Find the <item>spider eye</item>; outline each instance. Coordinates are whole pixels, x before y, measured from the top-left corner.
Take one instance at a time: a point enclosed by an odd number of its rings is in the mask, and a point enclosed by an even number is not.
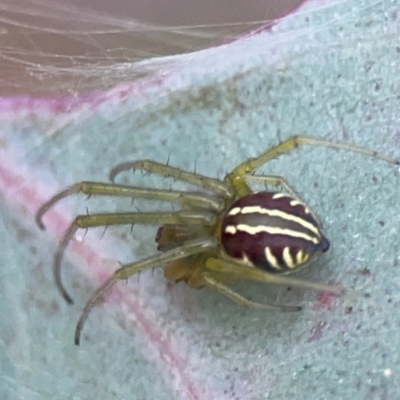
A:
[[[286,194],[271,192],[261,192],[248,195],[236,201],[228,211],[222,223],[221,240],[223,247],[229,256],[241,259],[259,268],[275,273],[284,273],[301,267],[311,262],[329,249],[329,241],[323,236],[317,219],[305,205],[296,199]]]

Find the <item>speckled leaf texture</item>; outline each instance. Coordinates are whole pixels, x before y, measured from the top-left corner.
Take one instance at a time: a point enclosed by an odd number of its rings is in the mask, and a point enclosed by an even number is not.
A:
[[[332,399],[397,399],[400,392],[400,315],[397,310],[400,303],[400,179],[398,167],[343,151],[309,147],[296,150],[262,167],[258,172],[284,176],[318,215],[333,247],[320,259],[297,277],[339,285],[354,290],[339,298],[316,292],[248,283],[239,284],[236,289],[255,300],[303,306],[301,313],[277,314],[245,309],[206,289],[197,291],[165,281],[161,270],[149,271],[120,284],[91,314],[84,330],[80,348],[73,345],[73,332],[83,306],[95,287],[123,262],[132,261],[156,253],[155,228],[135,227],[109,228],[102,238],[103,229],[79,232],[69,246],[63,264],[63,277],[76,302],[72,308],[64,303],[53,282],[52,267],[54,252],[63,232],[76,214],[133,209],[130,200],[94,199],[86,201],[83,195],[61,203],[45,217],[46,232],[39,231],[34,222],[34,213],[43,202],[60,189],[80,180],[107,181],[110,168],[121,161],[148,158],[219,178],[238,163],[297,133],[364,146],[400,159],[400,40],[399,1],[348,0],[340,1],[310,1],[269,28],[265,28],[234,41],[202,51],[172,58],[156,75],[103,92],[63,98],[8,97],[0,99],[0,180],[1,234],[0,329],[1,399],[189,399],[193,400]],[[126,173],[120,181],[169,188],[170,181]],[[164,205],[137,203],[138,209],[157,209]],[[171,183],[181,189],[188,186]]]

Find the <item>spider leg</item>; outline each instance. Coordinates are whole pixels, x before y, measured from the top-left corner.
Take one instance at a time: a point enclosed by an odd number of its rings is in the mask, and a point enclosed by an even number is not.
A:
[[[229,198],[233,196],[231,188],[226,184],[219,180],[204,176],[200,174],[188,172],[186,171],[150,160],[140,160],[136,161],[123,163],[116,166],[110,171],[110,179],[113,183],[117,174],[130,169],[139,169],[150,173],[154,173],[166,177],[186,182],[204,188],[213,192],[218,195]]]
[[[113,273],[93,294],[86,304],[82,312],[76,327],[75,334],[75,344],[79,346],[81,333],[84,324],[90,312],[93,308],[113,285],[120,280],[125,280],[137,273],[144,270],[153,268],[167,264],[172,261],[215,248],[217,247],[217,240],[214,238],[207,238],[205,239],[198,239],[186,242],[183,246],[145,259],[137,262],[124,265]]]
[[[297,279],[282,275],[271,274],[254,267],[242,264],[233,260],[211,258],[206,261],[206,269],[208,270],[231,275],[238,279],[255,281],[273,284],[294,286],[319,291],[324,291],[340,295],[346,291],[342,288],[337,286],[327,285],[321,283]]]
[[[283,177],[271,175],[252,175],[246,174],[246,181],[260,182],[264,182],[265,184],[269,184],[276,187],[281,186],[284,190],[284,191],[290,195],[304,205],[306,204],[297,193],[289,184]],[[322,224],[318,216],[313,213],[309,209],[309,211],[317,221],[321,227]]]
[[[246,174],[250,174],[262,165],[271,160],[294,149],[305,145],[326,147],[346,150],[351,152],[363,154],[367,156],[383,160],[391,164],[400,165],[399,161],[377,152],[360,147],[341,143],[336,143],[321,139],[317,139],[305,136],[294,136],[269,149],[256,158],[252,158],[240,164],[225,178],[225,183],[229,182],[235,189],[239,197],[240,196],[244,196],[250,191],[245,181],[246,177]]]
[[[267,304],[263,304],[251,301],[238,293],[234,291],[214,277],[208,272],[204,272],[202,275],[205,285],[217,291],[226,296],[238,304],[244,306],[251,308],[261,309],[271,311],[283,311],[287,312],[300,311],[302,307],[296,306],[277,305]]]
[[[54,196],[40,207],[36,215],[36,221],[41,230],[45,228],[42,220],[43,216],[51,207],[62,199],[74,194],[82,193],[86,195],[128,197],[162,201],[175,202],[195,208],[199,208],[217,211],[221,211],[223,204],[214,198],[205,194],[176,191],[153,189],[140,187],[112,184],[93,182],[81,182],[70,187]]]
[[[72,304],[73,300],[64,287],[61,278],[61,263],[64,252],[69,242],[75,233],[80,228],[88,228],[113,225],[134,224],[160,225],[165,224],[183,224],[203,226],[213,226],[215,223],[215,217],[212,213],[189,211],[184,210],[171,213],[154,212],[144,213],[110,213],[87,215],[78,215],[67,230],[57,250],[54,261],[54,271],[55,281],[62,295],[67,302]]]
[[[273,186],[278,187],[280,186],[285,192],[289,194],[296,199],[303,203],[305,202],[300,198],[298,194],[284,178],[279,176],[271,175],[251,175],[247,174],[246,177],[246,181],[252,181],[258,183],[262,182],[262,183],[268,184]]]

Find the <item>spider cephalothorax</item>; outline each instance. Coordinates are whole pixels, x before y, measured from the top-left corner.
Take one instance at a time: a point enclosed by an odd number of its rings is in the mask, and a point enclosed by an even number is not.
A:
[[[242,305],[276,311],[298,311],[301,307],[255,303],[231,289],[228,285],[239,280],[249,280],[303,287],[340,294],[343,290],[339,287],[295,279],[284,276],[309,264],[329,249],[329,243],[322,233],[319,221],[284,179],[278,176],[254,176],[255,170],[268,161],[301,145],[325,146],[359,153],[399,165],[398,161],[364,148],[301,136],[294,136],[256,157],[241,163],[221,181],[148,160],[123,163],[112,169],[110,176],[112,183],[120,172],[130,169],[137,169],[182,181],[202,188],[202,193],[147,188],[110,183],[84,182],[76,184],[54,196],[39,209],[36,220],[40,228],[45,229],[41,218],[59,200],[72,194],[83,193],[88,195],[113,196],[172,202],[181,206],[180,210],[172,212],[147,212],[107,213],[77,216],[68,229],[56,253],[54,265],[54,272],[57,285],[67,302],[72,303],[72,299],[62,284],[60,273],[61,261],[64,250],[78,228],[127,224],[148,224],[160,226],[156,237],[159,253],[143,260],[124,265],[112,274],[101,287],[96,290],[85,306],[76,328],[75,343],[79,344],[82,327],[90,311],[108,289],[118,281],[123,280],[143,270],[158,267],[165,267],[164,273],[167,279],[177,282],[183,281],[193,288],[209,287],[216,290]],[[252,192],[248,184],[249,179],[284,188],[282,192]]]

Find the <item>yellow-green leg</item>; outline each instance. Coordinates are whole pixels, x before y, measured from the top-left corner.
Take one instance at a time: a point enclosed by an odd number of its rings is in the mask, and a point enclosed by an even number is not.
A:
[[[101,183],[95,182],[81,182],[72,186],[65,190],[57,194],[41,206],[36,215],[36,222],[41,229],[45,229],[42,220],[43,216],[54,204],[71,195],[82,193],[91,196],[104,196],[127,197],[134,199],[142,199],[175,202],[194,208],[201,208],[214,211],[220,211],[223,206],[222,202],[212,197],[205,194],[166,190],[153,189],[140,187]]]
[[[120,280],[125,280],[141,271],[165,265],[175,260],[187,257],[194,254],[213,249],[217,247],[217,241],[213,238],[208,238],[206,239],[197,239],[186,243],[181,247],[153,256],[137,262],[124,265],[113,273],[93,294],[85,306],[76,327],[75,334],[75,344],[79,346],[81,332],[84,324],[91,310],[114,284]]]
[[[215,223],[215,214],[198,211],[188,211],[184,210],[171,213],[109,213],[89,215],[83,215],[77,216],[67,230],[56,252],[54,263],[54,274],[56,283],[62,295],[68,303],[72,304],[73,300],[64,287],[61,278],[61,263],[64,252],[69,242],[75,233],[80,228],[88,228],[113,225],[134,224],[159,225],[168,224],[179,224],[196,225],[201,227],[206,226],[213,226]]]
[[[113,168],[110,173],[110,180],[114,182],[116,175],[124,171],[132,169],[138,169],[150,173],[154,173],[169,178],[186,182],[209,190],[219,195],[230,198],[233,196],[232,191],[229,186],[219,180],[211,178],[195,173],[188,172],[174,167],[149,160],[140,160],[138,161],[122,163]]]
[[[269,161],[298,147],[306,145],[315,146],[320,146],[345,150],[366,155],[375,158],[380,159],[399,166],[399,161],[386,156],[380,153],[360,147],[346,144],[331,142],[326,140],[313,138],[305,136],[294,136],[269,149],[256,158],[252,158],[240,164],[225,178],[225,182],[230,183],[235,189],[239,197],[245,196],[249,192],[249,188],[246,183],[246,175],[251,174],[258,168]]]
[[[313,216],[319,224],[321,226],[322,226],[321,222],[317,215],[316,215],[309,210],[305,203],[297,193],[289,184],[285,179],[279,176],[269,175],[246,175],[246,180],[260,183],[261,182],[266,184],[264,185],[271,185],[276,187],[280,187],[288,194],[297,200],[304,205]]]
[[[210,258],[206,263],[206,270],[224,274],[229,274],[233,277],[243,280],[249,280],[273,284],[295,286],[313,290],[330,292],[339,295],[344,294],[344,289],[340,287],[336,286],[327,285],[320,283],[292,278],[284,275],[271,274],[257,268],[250,266],[241,264],[234,260]]]
[[[264,183],[265,185],[269,185],[282,188],[285,192],[289,194],[294,198],[303,203],[304,202],[293,188],[289,184],[285,179],[279,176],[271,175],[246,175],[245,180],[251,182],[260,183]]]
[[[265,304],[254,302],[246,298],[238,293],[234,291],[224,284],[217,279],[212,276],[212,273],[204,272],[202,276],[206,285],[210,288],[215,290],[227,297],[238,304],[244,306],[251,308],[267,310],[268,311],[293,312],[300,311],[301,307],[297,306],[275,305],[269,304]]]

